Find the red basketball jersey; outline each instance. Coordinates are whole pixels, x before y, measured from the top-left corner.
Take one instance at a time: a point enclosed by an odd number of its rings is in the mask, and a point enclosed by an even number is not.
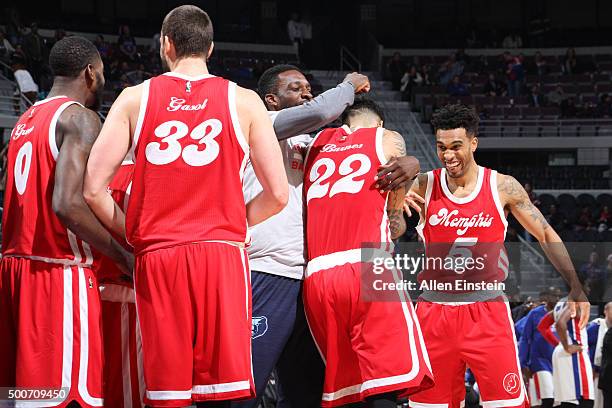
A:
[[[127,237],[136,254],[184,243],[216,240],[245,242],[247,230],[245,205],[242,192],[242,177],[248,156],[248,146],[240,127],[236,106],[236,85],[222,78],[208,75],[192,78],[174,73],[168,73],[145,81],[138,120],[133,140],[135,164],[131,196],[126,221]]]
[[[505,214],[501,204],[497,187],[497,171],[478,166],[478,175],[476,187],[469,196],[460,198],[454,196],[450,191],[447,184],[447,174],[444,168],[434,170],[427,173],[428,179],[425,198],[424,222],[417,226],[417,230],[425,243],[427,257],[445,258],[448,256],[470,258],[480,263],[469,270],[474,272],[464,274],[461,269],[434,267],[425,268],[418,279],[439,279],[446,271],[450,279],[464,278],[471,281],[482,281],[491,282],[495,280],[503,281],[507,277],[508,267],[508,259],[503,245],[507,226]]]
[[[131,162],[124,162],[118,170],[108,187],[110,193],[117,204],[121,207],[123,211],[126,211],[131,188],[132,178],[135,165]],[[124,275],[113,260],[105,256],[100,256],[98,264],[93,268],[96,272],[99,284],[113,283],[122,284],[126,286],[133,287],[132,283],[125,280]],[[125,237],[115,237],[125,248],[131,250],[129,244],[125,241]]]
[[[92,252],[88,244],[80,240],[62,224],[53,211],[52,202],[56,164],[59,152],[56,140],[56,125],[61,114],[68,106],[79,103],[62,95],[37,102],[22,115],[11,133],[8,151],[7,181],[5,194],[3,218],[2,251],[4,256],[18,256],[55,263],[90,265],[93,260]]]
[[[346,126],[324,130],[312,141],[305,163],[304,198],[307,207],[307,238],[308,256],[310,260],[320,256],[342,251],[361,248],[364,243],[377,243],[376,248],[383,242],[387,248],[391,240],[386,208],[387,193],[382,194],[374,187],[378,166],[386,162],[382,145],[383,128],[362,128],[353,132]]]

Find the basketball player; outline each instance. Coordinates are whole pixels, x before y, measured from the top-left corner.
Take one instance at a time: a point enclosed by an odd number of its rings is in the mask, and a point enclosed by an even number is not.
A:
[[[556,332],[560,342],[554,350],[552,359],[553,365],[554,398],[557,403],[561,403],[561,408],[571,408],[577,405],[581,408],[592,408],[594,403],[595,389],[593,383],[593,372],[588,350],[588,338],[586,329],[579,326],[578,320],[581,316],[572,317],[568,305],[567,298],[563,298],[556,304],[552,313],[555,323]]]
[[[258,398],[236,404],[242,407],[256,407],[272,370],[276,366],[280,406],[309,407],[319,404],[322,391],[324,368],[305,321],[300,293],[305,259],[302,207],[303,153],[313,138],[306,133],[316,131],[339,117],[346,107],[353,103],[355,94],[369,89],[369,81],[366,76],[356,73],[349,73],[342,83],[314,98],[308,81],[299,68],[291,65],[277,65],[265,71],[260,78],[258,88],[271,117],[284,157],[290,192],[288,206],[277,215],[251,229],[253,241],[248,250],[252,276],[253,308],[253,360],[255,381]],[[395,182],[402,183],[397,178],[405,177],[408,181],[419,171],[418,161],[413,156],[397,158],[399,170],[386,166],[379,178],[383,189]],[[247,164],[244,187],[246,202],[261,190],[251,166]]]
[[[433,380],[418,323],[409,299],[403,291],[396,294],[394,301],[368,302],[360,298],[361,269],[368,266],[361,261],[363,242],[379,242],[388,252],[392,240],[404,233],[406,226],[403,216],[403,202],[404,188],[388,193],[375,189],[374,180],[378,166],[392,158],[406,155],[404,140],[400,134],[382,128],[384,115],[373,101],[362,100],[355,102],[342,116],[343,127],[324,130],[317,135],[311,144],[305,160],[304,198],[306,202],[308,263],[304,283],[304,306],[312,334],[326,364],[324,387],[321,405],[325,407],[341,406],[365,400],[368,407],[396,407],[398,397],[432,385]]]
[[[96,278],[91,269],[93,258],[89,243],[120,264],[124,271],[131,270],[130,254],[117,243],[98,221],[83,200],[83,181],[88,154],[100,128],[99,118],[93,110],[98,106],[104,83],[102,60],[95,46],[83,37],[66,37],[56,43],[50,51],[49,62],[54,74],[54,82],[48,98],[35,103],[20,118],[11,134],[8,151],[8,176],[4,206],[0,290],[0,387],[42,388],[58,390],[57,399],[42,401],[19,401],[16,406],[67,406],[73,401],[83,407],[102,406],[102,349],[99,319],[100,305]]]
[[[237,407],[250,408],[259,404],[272,371],[276,367],[279,386],[283,403],[293,408],[317,406],[322,392],[324,367],[312,339],[306,323],[300,294],[305,260],[302,201],[303,165],[303,153],[312,139],[307,133],[317,130],[339,117],[346,107],[353,103],[355,92],[370,84],[366,76],[354,73],[347,76],[344,82],[313,99],[308,81],[297,67],[290,65],[277,65],[265,71],[259,80],[258,87],[274,126],[282,152],[290,191],[287,206],[278,214],[250,229],[252,244],[248,249],[249,263],[252,270],[253,320],[252,346],[253,350],[253,369],[257,398],[233,404]],[[244,190],[245,201],[249,202],[262,188],[256,177],[252,165],[248,163],[245,171]]]
[[[142,343],[137,318],[133,280],[124,274],[107,257],[102,257],[98,265],[94,266],[99,283],[102,313],[102,326],[104,342],[104,391],[105,405],[109,407],[124,408],[144,407],[143,403],[145,390],[142,357]],[[134,165],[130,160],[126,160],[122,164],[109,186],[111,194],[116,203],[125,211],[128,204]],[[123,238],[120,242],[128,249],[132,250]]]
[[[552,354],[554,349],[542,336],[537,329],[538,324],[543,316],[554,308],[558,298],[555,293],[558,291],[553,288],[550,288],[540,293],[540,305],[531,310],[527,315],[523,333],[520,339],[518,348],[519,352],[519,359],[524,377],[529,380],[529,399],[532,406],[541,406],[544,408],[552,408],[554,401],[552,373]]]
[[[595,398],[594,408],[604,408],[604,401],[603,388],[599,389],[599,381],[602,369],[603,343],[605,335],[610,328],[612,328],[612,302],[608,302],[604,308],[604,317],[594,319],[587,328],[589,339],[590,341],[592,336],[595,338],[594,347],[591,347],[591,340],[589,343],[589,349],[593,366],[597,371],[598,375],[594,378]]]
[[[432,121],[436,136],[437,153],[443,167],[419,176],[411,188],[411,193],[425,198],[418,230],[425,243],[428,254],[435,244],[446,245],[448,257],[451,253],[477,261],[476,254],[485,259],[482,268],[488,283],[504,280],[509,265],[503,246],[507,224],[506,215],[511,212],[525,229],[539,241],[551,262],[563,275],[571,288],[570,311],[575,314],[576,301],[580,301],[582,328],[586,324],[590,306],[585,297],[569,256],[559,237],[532,203],[521,184],[512,177],[478,166],[473,157],[478,144],[478,117],[474,110],[466,106],[458,104],[444,106],[434,114]],[[501,290],[479,291],[451,293],[434,289],[423,291],[417,310],[436,380],[435,387],[409,397],[411,406],[416,408],[429,407],[433,404],[459,408],[465,395],[463,376],[467,365],[473,371],[479,386],[483,408],[528,406],[519,363],[513,323],[508,305]],[[420,282],[432,282],[439,278],[439,271],[425,269]],[[448,276],[464,277],[451,268]],[[497,247],[497,255],[487,253],[491,247]],[[433,320],[426,316],[439,316]]]
[[[244,244],[247,240],[247,224],[253,226],[282,210],[287,201],[288,187],[280,150],[271,122],[258,95],[208,73],[206,62],[212,51],[212,24],[207,14],[196,6],[175,7],[163,20],[160,39],[160,55],[170,72],[124,90],[112,106],[89,160],[85,185],[85,198],[103,224],[121,237],[125,233],[136,254],[135,282],[137,310],[141,329],[146,388],[145,403],[151,406],[188,406],[194,401],[203,406],[227,406],[230,400],[254,397],[250,346],[251,324],[249,271]],[[127,218],[105,190],[130,148],[133,152],[135,166]],[[264,190],[245,206],[242,194],[242,177],[249,156]]]

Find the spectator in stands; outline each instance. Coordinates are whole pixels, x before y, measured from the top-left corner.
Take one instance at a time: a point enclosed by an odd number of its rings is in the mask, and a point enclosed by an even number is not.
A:
[[[450,83],[448,84],[447,89],[449,96],[460,97],[465,96],[469,96],[470,92],[469,87],[465,84],[461,82],[461,78],[457,75],[455,75]]]
[[[548,213],[545,217],[547,221],[556,231],[560,231],[564,230],[567,224],[567,219],[564,213],[558,210],[555,204],[551,204]]]
[[[300,27],[302,32],[302,43],[301,50],[300,61],[307,66],[312,63],[312,23],[312,19],[309,12],[305,12],[303,17],[301,23]]]
[[[401,55],[399,52],[395,52],[392,57],[389,61],[387,65],[387,71],[392,83],[393,90],[400,90],[401,86],[401,80],[403,75],[405,71],[405,66],[401,59]]]
[[[145,71],[144,64],[140,63],[137,69],[127,72],[126,71],[120,80],[127,86],[134,86],[140,84],[150,77],[153,77],[151,73]]]
[[[600,96],[600,100],[598,105],[597,108],[597,113],[598,117],[605,118],[607,118],[612,117],[612,99],[609,94],[605,93]]]
[[[98,50],[103,61],[106,63],[111,56],[111,49],[110,45],[106,42],[103,35],[99,33],[94,41],[94,44]]]
[[[64,29],[60,28],[54,31],[54,35],[52,39],[46,44],[46,49],[50,50],[53,46],[56,43],[65,37],[66,37],[66,33]],[[48,59],[48,55],[45,55],[45,59]]]
[[[548,69],[546,61],[540,51],[535,52],[534,61],[537,75],[540,76],[546,75],[548,73]]]
[[[44,39],[39,35],[37,22],[30,25],[30,33],[23,38],[23,49],[28,59],[27,62],[27,66],[35,80],[38,80],[40,71],[43,64],[43,58],[46,56]]]
[[[612,227],[612,214],[609,209],[608,205],[604,205],[600,212],[598,220],[598,223],[601,223],[606,224],[607,227]]]
[[[580,279],[591,288],[590,299],[593,302],[600,302],[604,293],[606,282],[606,271],[599,261],[599,256],[596,251],[592,251],[589,257],[589,261],[580,267],[579,272]]]
[[[10,42],[5,36],[4,30],[0,29],[0,61],[7,63],[9,62],[12,55],[15,49]]]
[[[506,73],[508,81],[508,96],[515,98],[520,96],[524,79],[524,69],[522,63],[521,57],[512,57],[506,60],[507,62],[506,69]]]
[[[564,91],[561,85],[559,84],[558,84],[555,89],[548,93],[547,98],[548,102],[553,105],[560,106],[563,101],[564,100],[565,100],[567,96]]]
[[[470,60],[470,57],[466,54],[464,49],[462,48],[463,49],[458,49],[456,53],[455,54],[455,61],[456,61],[465,65],[469,64]]]
[[[12,62],[12,66],[15,78],[18,84],[19,90],[32,102],[37,101],[38,90],[38,86],[35,82],[30,73],[25,66],[25,61],[19,58],[14,58]]]
[[[123,60],[135,62],[138,58],[136,42],[133,36],[131,35],[129,25],[121,25],[119,31],[118,45],[121,56]]]
[[[505,84],[497,80],[496,76],[493,72],[488,75],[488,80],[485,84],[483,89],[483,93],[487,96],[505,96],[507,92],[507,88],[506,88]]]
[[[463,73],[464,68],[464,64],[455,60],[455,54],[452,54],[441,66],[438,72],[439,78],[439,83],[444,86],[448,85],[454,77]]]
[[[516,33],[512,34],[508,34],[504,39],[502,43],[502,47],[504,48],[511,49],[522,48],[522,40],[521,36]]]
[[[581,211],[577,223],[579,226],[586,227],[593,223],[593,220],[590,208],[588,206],[584,206]]]
[[[530,94],[529,97],[529,105],[533,107],[542,107],[546,105],[545,97],[541,94],[540,89],[540,85],[538,84],[534,84],[531,88]]]
[[[518,322],[518,321],[529,313],[536,305],[534,302],[532,297],[528,296],[525,300],[525,302],[516,307],[512,310],[512,317],[514,322]]]
[[[579,111],[576,105],[576,102],[575,97],[571,96],[570,97],[564,100],[561,104],[561,117],[564,118],[574,118],[578,116]]]
[[[427,64],[422,64],[420,70],[420,74],[423,80],[422,85],[426,86],[430,86],[431,84],[431,79],[430,71],[431,67]]]
[[[15,46],[17,45],[21,36],[22,26],[21,19],[19,13],[16,8],[11,7],[7,9],[8,13],[9,19],[7,26],[7,36],[10,42]]]
[[[401,86],[400,90],[402,93],[402,99],[407,101],[411,99],[412,91],[414,87],[422,85],[423,79],[421,75],[418,71],[415,65],[412,65],[408,71],[404,75],[401,80]]]
[[[296,51],[300,56],[300,50],[303,40],[303,34],[302,27],[300,21],[299,14],[296,12],[292,12],[289,20],[287,24],[287,31],[290,42],[294,45]]]
[[[576,52],[574,48],[569,48],[566,52],[565,56],[562,61],[562,66],[561,66],[563,74],[574,74],[578,73],[578,63],[576,55]]]

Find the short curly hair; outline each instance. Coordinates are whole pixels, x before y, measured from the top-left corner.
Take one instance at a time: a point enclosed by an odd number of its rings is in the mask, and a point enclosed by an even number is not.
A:
[[[461,104],[449,104],[440,108],[433,114],[431,122],[435,134],[439,130],[448,130],[462,128],[466,130],[466,134],[470,137],[478,135],[479,117],[474,108]]]
[[[85,38],[78,36],[70,36],[60,40],[52,47],[49,57],[49,63],[54,76],[76,78],[89,64],[93,64],[102,59],[95,45]]]

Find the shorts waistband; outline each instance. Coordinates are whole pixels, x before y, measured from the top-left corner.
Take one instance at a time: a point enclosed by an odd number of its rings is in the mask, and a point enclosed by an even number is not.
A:
[[[78,262],[73,259],[65,259],[51,258],[32,255],[6,254],[8,255],[2,255],[1,258],[16,258],[27,259],[35,261],[44,262],[52,264],[67,266],[75,266],[87,268],[91,268],[92,264],[90,263]]]
[[[485,291],[461,293],[451,293],[427,290],[422,292],[419,298],[429,302],[453,306],[457,306],[487,301],[500,297],[507,301],[504,292],[500,291]]]
[[[363,262],[373,262],[374,257],[388,258],[392,257],[392,254],[386,251],[376,248],[356,248],[358,249],[353,249],[331,253],[314,258],[308,262],[305,272],[305,278],[317,272],[346,264],[351,264]]]

